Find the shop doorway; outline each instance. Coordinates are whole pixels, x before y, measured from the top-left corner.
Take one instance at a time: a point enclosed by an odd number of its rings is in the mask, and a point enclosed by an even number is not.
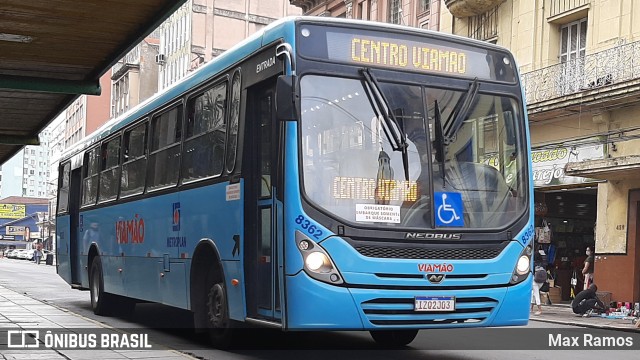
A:
[[[586,257],[585,251],[587,247],[594,249],[595,241],[595,229],[597,210],[597,187],[588,187],[584,188],[546,191],[536,191],[535,195],[536,211],[536,228],[548,228],[551,235],[549,240],[536,236],[535,249],[543,251],[544,255],[539,257],[555,279],[555,285],[561,288],[560,293],[562,301],[571,301],[572,294],[577,294],[583,287],[583,277],[581,273]],[[576,274],[577,284],[573,285],[571,280]]]

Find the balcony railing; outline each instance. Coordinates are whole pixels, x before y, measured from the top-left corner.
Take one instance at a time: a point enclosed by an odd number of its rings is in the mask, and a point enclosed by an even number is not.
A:
[[[127,64],[132,64],[136,65],[140,64],[141,45],[138,44],[123,58],[118,61],[112,68],[112,74],[116,74],[121,68]]]
[[[640,41],[619,45],[613,48],[574,59],[567,62],[551,66],[534,71],[522,74],[522,82],[525,90],[527,103],[531,104],[605,86],[617,84],[630,80],[640,78]]]
[[[590,3],[590,0],[550,0],[550,16],[558,15],[572,10],[582,6]]]

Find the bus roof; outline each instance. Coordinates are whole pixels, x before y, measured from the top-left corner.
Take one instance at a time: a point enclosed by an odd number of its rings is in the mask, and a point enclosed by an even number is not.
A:
[[[240,42],[178,81],[135,106],[123,114],[108,121],[94,132],[63,152],[61,161],[65,161],[82,152],[89,147],[125,127],[134,121],[149,114],[150,112],[182,95],[191,89],[210,79],[211,75],[225,70],[258,50],[263,46],[285,37],[293,46],[295,24],[299,22],[306,22],[319,24],[349,25],[377,30],[385,29],[417,35],[426,35],[444,40],[448,39],[457,42],[463,42],[469,45],[487,49],[509,52],[506,48],[493,44],[461,36],[394,24],[355,19],[333,18],[309,16],[290,16],[275,21]]]

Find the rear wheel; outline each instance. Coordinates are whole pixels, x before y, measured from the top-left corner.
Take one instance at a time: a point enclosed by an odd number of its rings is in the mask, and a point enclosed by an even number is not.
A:
[[[100,257],[98,256],[93,259],[91,266],[91,270],[89,275],[91,303],[94,314],[104,316],[109,315],[112,309],[112,300],[111,295],[104,292],[104,286],[101,261]]]
[[[415,338],[417,336],[418,330],[380,330],[376,331],[371,331],[370,333],[375,342],[379,345],[386,348],[396,348],[405,346],[412,342]]]

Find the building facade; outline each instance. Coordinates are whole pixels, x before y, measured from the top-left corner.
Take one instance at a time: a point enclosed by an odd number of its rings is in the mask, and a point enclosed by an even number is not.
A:
[[[439,17],[441,2],[440,0],[332,0],[291,0],[291,4],[298,6],[302,9],[304,15],[359,19],[397,24],[415,27],[435,30],[439,30]]]
[[[290,15],[301,15],[300,9],[283,0],[260,1],[256,0],[189,0],[159,27],[158,32],[160,40],[160,47],[157,61],[160,66],[158,80],[158,90],[164,89],[204,63],[209,61],[231,47],[277,19]]]
[[[473,0],[446,0],[441,15],[441,30],[496,43],[512,50],[518,60],[527,100],[532,143],[536,197],[539,219],[551,224],[555,259],[553,263],[560,277],[560,283],[567,288],[572,271],[581,269],[586,246],[596,247],[594,279],[601,291],[610,292],[613,300],[640,302],[640,233],[637,229],[640,198],[640,154],[639,150],[640,120],[640,66],[635,60],[640,54],[640,24],[632,20],[640,15],[640,7],[634,0],[544,0],[538,1],[504,0],[487,1]]]
[[[2,185],[0,188],[0,197],[4,198],[12,196],[46,197],[49,187],[48,181],[49,171],[49,159],[48,154],[50,133],[46,130],[39,135],[41,146],[26,146],[10,159],[2,165]]]
[[[101,96],[94,96],[80,95],[65,111],[65,126],[64,139],[65,149],[70,147],[94,131],[110,119],[111,87],[111,72],[109,71],[100,78],[100,84],[102,91]]]
[[[114,118],[124,113],[150,97],[156,93],[158,89],[158,65],[156,62],[158,58],[159,39],[156,30],[143,41],[135,46],[128,54],[114,65],[111,70],[111,103],[110,118]]]
[[[43,198],[38,198],[18,196],[13,196],[0,199],[0,250],[32,248],[36,244],[45,244],[45,238],[47,235],[39,225],[40,221],[46,216],[47,206],[47,199]],[[50,249],[49,246],[44,248]]]

